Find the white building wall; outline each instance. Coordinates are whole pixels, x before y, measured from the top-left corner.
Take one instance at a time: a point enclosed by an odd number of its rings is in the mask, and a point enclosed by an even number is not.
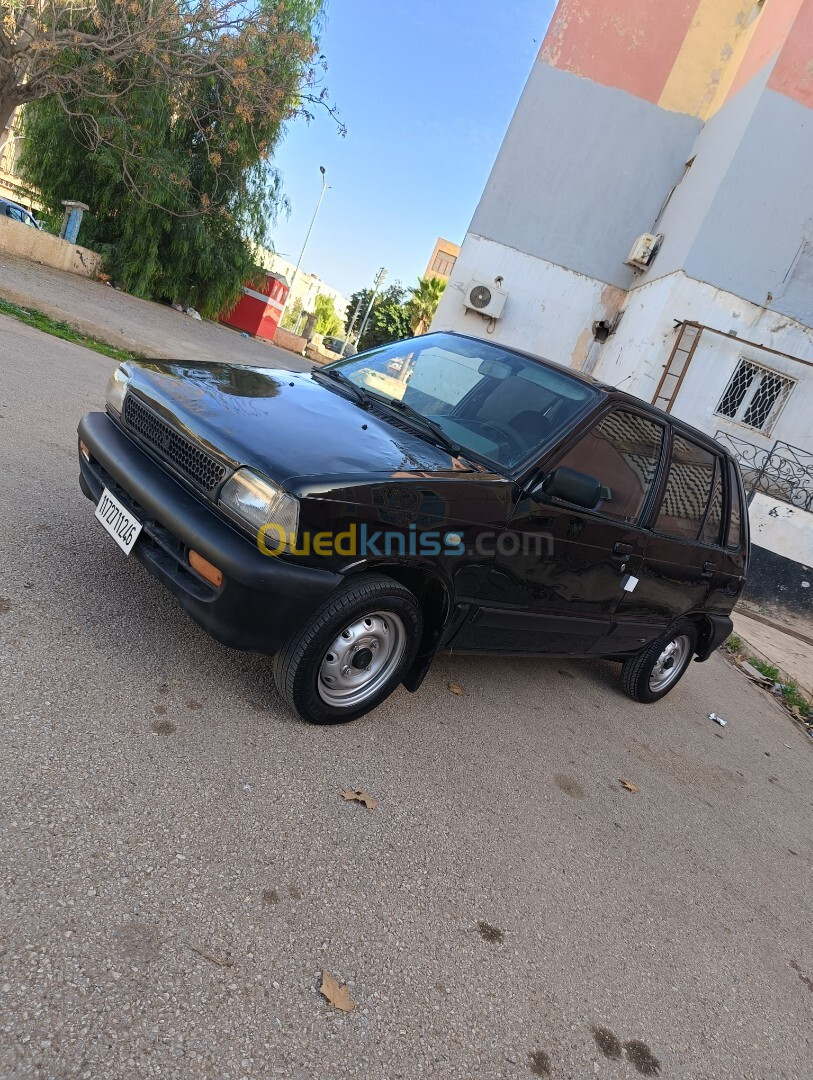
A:
[[[298,299],[302,303],[304,311],[312,312],[315,299],[319,295],[325,295],[333,299],[337,315],[344,320],[349,303],[348,299],[317,276],[306,272],[300,269],[289,301],[289,305]],[[295,264],[276,253],[258,247],[255,252],[257,262],[267,270],[284,278],[290,284],[294,277]]]
[[[799,508],[778,500],[759,491],[754,497],[749,507],[749,514],[752,542],[808,569],[813,568],[813,515]],[[813,570],[801,584],[802,588],[813,589]]]
[[[431,325],[433,330],[451,330],[483,338],[538,355],[566,366],[583,367],[595,345],[592,329],[592,322],[613,319],[626,295],[626,291],[469,232]],[[508,297],[501,319],[493,321],[463,307],[466,289],[473,280],[504,290]]]
[[[594,372],[597,378],[652,402],[665,366],[669,361],[678,331],[677,324],[691,321],[709,328],[703,335],[675,399],[672,413],[712,435],[718,429],[767,449],[778,439],[813,453],[813,430],[810,423],[810,403],[813,399],[813,329],[679,272],[639,287],[630,294],[619,327],[604,346]],[[796,384],[770,430],[762,432],[716,414],[715,410],[741,357],[795,379]]]

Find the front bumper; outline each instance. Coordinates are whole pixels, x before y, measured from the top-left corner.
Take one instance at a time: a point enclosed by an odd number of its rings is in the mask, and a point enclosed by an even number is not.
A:
[[[273,654],[331,593],[342,579],[334,573],[299,566],[264,554],[206,504],[172,478],[131,441],[105,413],[87,413],[79,423],[78,434],[91,453],[90,463],[80,451],[80,486],[87,497],[96,504],[106,486],[144,525],[131,554],[174,594],[186,611],[215,639],[233,648]],[[224,580],[221,588],[215,588],[188,566],[188,548],[192,548],[222,571]]]

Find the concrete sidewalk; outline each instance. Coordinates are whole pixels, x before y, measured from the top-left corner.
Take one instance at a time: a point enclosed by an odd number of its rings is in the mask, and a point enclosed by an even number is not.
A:
[[[747,651],[779,669],[782,681],[794,681],[805,696],[813,702],[813,644],[798,636],[786,633],[774,626],[735,610],[733,615],[734,631],[747,645]]]
[[[244,338],[237,332],[208,321],[197,321],[167,306],[139,299],[100,282],[58,270],[0,251],[0,297],[23,307],[36,309],[110,345],[153,359],[167,358],[277,366],[292,370],[308,370],[312,365],[303,358],[258,339]]]

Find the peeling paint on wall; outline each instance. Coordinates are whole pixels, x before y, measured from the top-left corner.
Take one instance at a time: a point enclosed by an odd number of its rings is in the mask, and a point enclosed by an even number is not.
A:
[[[621,89],[653,103],[657,103],[683,44],[700,0],[606,0],[561,0],[554,16],[539,57],[542,62],[603,84]]]
[[[581,371],[586,360],[592,343],[594,339],[590,328],[585,328],[579,336],[571,355],[571,367]]]
[[[810,0],[767,0],[758,18],[753,21],[744,34],[740,50],[729,85],[724,88],[726,100],[737,93],[760,72],[773,63],[792,29],[803,3]]]
[[[705,118],[711,111],[726,68],[736,54],[736,47],[746,28],[747,16],[754,6],[754,0],[700,0],[693,20],[659,102],[662,107]]]

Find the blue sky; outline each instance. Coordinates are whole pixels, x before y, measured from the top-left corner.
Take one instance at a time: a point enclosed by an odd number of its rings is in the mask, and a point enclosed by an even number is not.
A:
[[[348,132],[343,139],[327,116],[293,123],[275,158],[293,209],[288,220],[283,215],[272,232],[275,249],[296,262],[321,188],[319,165],[325,165],[331,189],[327,192],[302,265],[347,295],[370,283],[380,265],[389,268],[389,281],[398,279],[410,285],[425,269],[438,235],[461,243],[555,6],[553,0],[432,0],[331,0],[320,44],[329,64],[325,82]]]

